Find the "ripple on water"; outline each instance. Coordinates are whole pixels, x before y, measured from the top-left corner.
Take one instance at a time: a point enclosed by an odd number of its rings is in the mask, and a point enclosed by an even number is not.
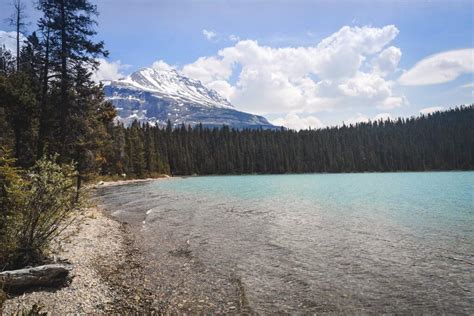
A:
[[[375,174],[207,177],[153,182],[131,187],[109,187],[102,192],[103,203],[119,219],[134,224],[147,219],[140,237],[150,261],[150,271],[162,277],[156,277],[157,288],[170,292],[171,297],[192,299],[184,295],[213,297],[215,306],[228,306],[229,301],[236,309],[261,313],[285,312],[324,313],[474,313],[474,229],[473,194],[474,172],[446,173],[397,173]],[[225,309],[207,307],[207,311],[230,311]],[[167,272],[177,280],[168,280]]]

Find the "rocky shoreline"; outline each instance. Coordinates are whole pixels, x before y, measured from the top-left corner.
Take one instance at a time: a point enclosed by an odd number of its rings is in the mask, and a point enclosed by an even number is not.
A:
[[[91,187],[94,188],[98,188],[103,187],[118,186],[131,184],[136,183],[144,183],[152,181],[163,180],[170,179],[171,177],[167,175],[162,175],[162,176],[155,178],[134,179],[119,180],[113,181],[101,181]]]
[[[130,314],[143,313],[152,314],[159,311],[152,307],[153,295],[147,286],[147,281],[139,261],[140,254],[129,234],[127,226],[111,218],[101,209],[95,207],[84,210],[73,224],[69,226],[61,237],[52,245],[51,254],[54,261],[70,263],[73,267],[69,284],[61,288],[42,288],[16,296],[10,296],[3,305],[2,315],[22,314],[35,309],[50,315],[79,314]]]
[[[20,295],[9,296],[3,306],[0,315],[24,315],[34,311],[52,315],[76,315],[145,314],[149,315],[175,313],[241,313],[250,314],[252,311],[240,278],[234,275],[213,275],[187,248],[188,244],[182,244],[180,239],[171,238],[166,234],[160,234],[158,260],[154,254],[146,253],[151,249],[149,244],[144,244],[142,222],[128,223],[109,214],[111,210],[96,206],[83,210],[74,221],[51,246],[52,263],[64,263],[71,266],[71,280],[62,288],[36,288]],[[97,188],[115,186],[158,180],[159,179],[142,179],[99,183],[93,186]],[[102,195],[98,189],[93,199]]]
[[[152,294],[152,310],[165,314],[250,314],[254,313],[244,282],[235,268],[221,269],[209,264],[201,255],[200,246],[194,236],[185,227],[190,221],[186,214],[192,216],[192,212],[170,212],[170,206],[166,194],[162,195],[146,184],[133,184],[129,187],[109,187],[97,186],[96,196],[98,203],[104,207],[116,219],[127,224],[129,236],[135,240],[134,244],[139,250],[139,259],[147,281],[147,288]],[[205,243],[200,245],[205,248]]]

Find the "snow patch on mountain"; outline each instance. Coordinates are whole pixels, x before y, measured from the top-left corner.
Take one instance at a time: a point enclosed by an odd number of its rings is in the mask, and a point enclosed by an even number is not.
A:
[[[235,128],[276,128],[263,117],[236,110],[229,101],[221,96],[215,91],[204,86],[200,81],[188,78],[174,70],[159,70],[152,68],[144,68],[122,79],[107,82],[103,82],[105,94],[108,100],[112,102],[118,111],[119,116],[117,120],[127,125],[131,124],[135,120],[141,123],[149,123],[153,125],[165,125],[169,121],[175,126],[183,124],[192,125],[202,124],[208,127],[218,127],[225,125]]]
[[[184,102],[194,102],[203,105],[221,107],[233,107],[229,101],[222,97],[214,90],[206,88],[201,82],[184,76],[180,74],[175,70],[157,70],[153,68],[144,68],[123,79],[113,82],[114,85],[119,86],[136,88],[140,90],[152,92],[158,96],[162,95],[175,98]]]

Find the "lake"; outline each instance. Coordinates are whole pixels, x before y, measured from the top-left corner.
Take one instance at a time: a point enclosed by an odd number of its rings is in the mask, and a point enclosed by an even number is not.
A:
[[[423,172],[419,173],[385,173],[220,176],[180,178],[99,189],[101,204],[115,217],[131,226],[143,251],[151,281],[161,294],[161,299],[170,306],[179,306],[176,310],[221,312],[248,311],[267,314],[277,312],[381,313],[436,312],[474,314],[474,172]]]

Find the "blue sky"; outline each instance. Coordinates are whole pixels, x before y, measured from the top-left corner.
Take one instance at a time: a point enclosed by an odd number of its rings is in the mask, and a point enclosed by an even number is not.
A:
[[[473,102],[474,1],[321,1],[277,0],[273,1],[225,0],[156,1],[148,0],[99,0],[98,37],[104,40],[110,55],[102,77],[124,75],[142,67],[170,65],[187,75],[199,79],[225,96],[240,109],[265,115],[272,120],[296,127],[338,124],[342,121],[353,122],[388,116],[392,117],[417,115],[421,109],[449,107]],[[0,7],[0,30],[11,31],[5,20],[10,10],[8,0],[2,0]],[[430,81],[440,73],[445,74],[442,79]],[[37,14],[31,9],[29,15],[33,21]],[[419,68],[414,67],[419,62],[423,62]],[[255,63],[252,58],[263,59]]]

